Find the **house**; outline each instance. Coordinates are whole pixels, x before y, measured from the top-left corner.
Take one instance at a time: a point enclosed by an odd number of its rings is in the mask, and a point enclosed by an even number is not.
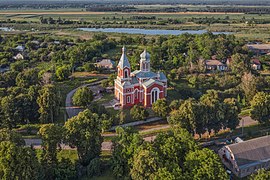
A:
[[[24,58],[24,56],[20,53],[17,54],[17,55],[13,57],[13,59],[18,60],[23,60]]]
[[[0,73],[4,73],[10,70],[11,69],[7,66],[3,66],[5,67],[0,67]]]
[[[115,62],[109,59],[103,59],[103,60],[97,63],[96,62],[96,67],[100,68],[109,69],[114,69],[115,67]]]
[[[247,46],[249,50],[258,55],[262,55],[270,53],[270,44],[248,44]]]
[[[215,71],[215,70],[222,71],[226,71],[227,69],[227,65],[217,60],[205,60],[205,66],[206,70]]]
[[[30,42],[33,43],[37,45],[41,44],[40,43],[38,40],[34,40]]]
[[[238,141],[238,143],[233,144],[225,146],[218,151],[218,153],[224,165],[229,169],[237,176],[241,178],[242,178],[251,174],[262,168],[266,169],[270,169],[270,136],[265,136],[257,138],[246,141]]]
[[[14,49],[21,52],[23,52],[25,49],[25,47],[21,45],[19,45]]]
[[[57,45],[60,45],[61,44],[60,41],[56,41],[56,39],[53,43]]]
[[[262,66],[261,68],[261,62],[257,59],[252,59],[251,62],[251,67],[255,70],[261,70]]]
[[[145,50],[140,56],[140,69],[135,71],[131,72],[130,64],[126,55],[126,50],[124,46],[122,49],[122,55],[120,59],[119,63],[117,67],[118,74],[115,80],[115,97],[119,102],[122,108],[131,107],[136,104],[141,104],[145,107],[151,107],[153,103],[159,99],[167,97],[167,79],[164,73],[160,72],[156,73],[151,71],[150,62],[150,54]]]

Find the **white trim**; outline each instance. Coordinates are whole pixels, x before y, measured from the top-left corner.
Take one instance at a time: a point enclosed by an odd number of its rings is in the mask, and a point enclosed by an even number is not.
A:
[[[163,93],[165,91],[159,91],[159,93]],[[147,95],[151,95],[151,93],[147,93]],[[152,92],[152,91],[154,88],[150,91]]]
[[[151,99],[150,103],[151,105],[159,99],[159,96],[160,92],[159,88],[156,87],[151,90],[151,94],[150,98],[151,96],[150,101]],[[157,97],[154,97],[154,101],[153,102],[153,98],[152,93],[154,92],[154,96],[155,96]],[[157,93],[156,95],[155,93],[156,91]]]

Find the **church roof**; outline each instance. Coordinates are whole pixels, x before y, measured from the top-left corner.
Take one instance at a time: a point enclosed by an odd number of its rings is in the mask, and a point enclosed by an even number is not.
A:
[[[152,78],[157,77],[157,74],[151,71],[147,72],[144,72],[140,70],[135,70],[137,71],[133,71],[132,74],[133,74],[138,78]]]
[[[141,59],[142,60],[146,61],[150,61],[150,55],[145,49],[144,52],[140,55]]]
[[[123,68],[126,67],[130,68],[130,64],[126,55],[126,49],[124,46],[122,49],[122,55],[118,64],[118,65],[121,69],[125,69]]]
[[[167,79],[164,73],[162,72],[159,73],[160,77],[160,80],[167,80]]]
[[[142,85],[146,87],[148,87],[155,83],[160,85],[164,85],[159,81],[154,79],[150,79],[144,82],[143,83]]]
[[[138,78],[133,76],[131,79],[131,83],[134,84],[135,84],[139,83],[138,79],[136,79]]]
[[[131,83],[127,81],[122,84],[123,86],[124,87],[131,86]]]

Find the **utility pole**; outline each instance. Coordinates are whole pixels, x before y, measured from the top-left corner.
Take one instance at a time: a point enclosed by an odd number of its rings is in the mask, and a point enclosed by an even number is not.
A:
[[[244,118],[242,118],[242,137],[244,134]]]

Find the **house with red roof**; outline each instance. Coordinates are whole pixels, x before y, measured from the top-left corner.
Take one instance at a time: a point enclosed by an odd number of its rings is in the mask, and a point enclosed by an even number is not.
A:
[[[261,70],[262,66],[261,68],[261,62],[257,59],[252,59],[251,62],[251,67],[255,70]]]

